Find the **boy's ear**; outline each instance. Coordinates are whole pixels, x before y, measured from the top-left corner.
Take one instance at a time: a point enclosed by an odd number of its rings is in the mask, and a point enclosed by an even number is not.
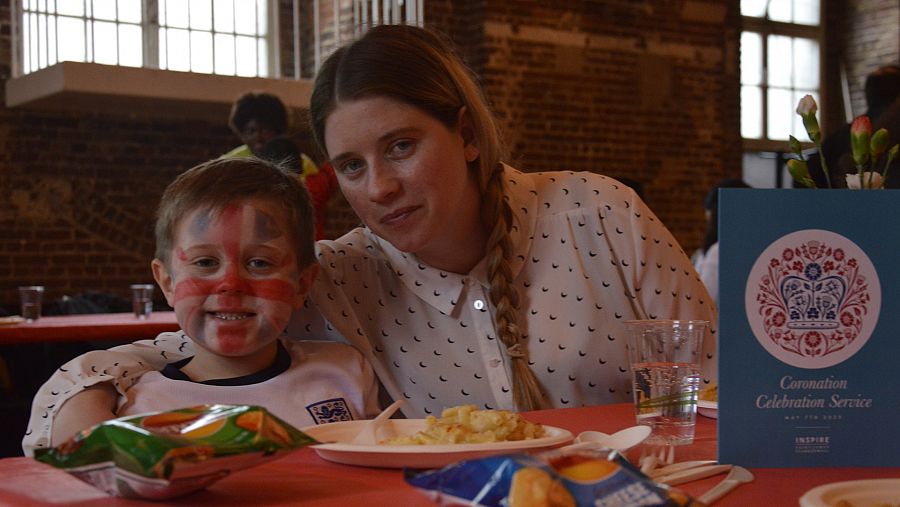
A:
[[[154,258],[151,264],[151,266],[154,278],[164,295],[169,306],[174,308],[174,281],[172,276],[169,272],[164,263],[159,259]]]
[[[480,150],[478,146],[478,140],[475,133],[471,119],[465,106],[460,108],[457,121],[464,144],[464,154],[467,162],[473,162],[480,156]]]
[[[298,309],[302,307],[318,273],[319,265],[317,262],[313,262],[301,271],[298,280],[298,288],[295,294],[294,305],[294,309]]]

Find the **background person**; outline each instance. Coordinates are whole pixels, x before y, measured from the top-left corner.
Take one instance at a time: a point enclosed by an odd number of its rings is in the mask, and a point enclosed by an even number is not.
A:
[[[751,188],[747,183],[740,179],[733,178],[723,180],[709,191],[705,197],[703,203],[707,224],[703,247],[695,253],[693,261],[694,266],[709,294],[718,306],[719,257],[718,230],[718,201],[720,188]]]
[[[350,342],[368,358],[387,392],[394,399],[407,399],[404,414],[411,418],[440,413],[443,408],[470,403],[486,408],[532,409],[630,402],[632,385],[624,322],[629,319],[702,319],[711,322],[702,364],[705,382],[715,380],[715,306],[674,237],[629,187],[600,174],[567,172],[523,173],[502,163],[503,152],[497,125],[473,76],[441,37],[418,27],[387,25],[369,29],[359,40],[334,52],[318,71],[311,100],[312,131],[332,162],[345,197],[365,224],[337,240],[317,243],[320,270],[306,307],[295,313],[287,331],[293,337],[321,336]],[[106,361],[129,360],[158,365],[163,354],[170,358],[185,355],[173,344],[139,343],[107,351]],[[65,390],[64,380],[43,387]],[[91,375],[76,364],[65,367]]]
[[[887,145],[892,146],[900,141],[900,66],[888,65],[877,69],[867,76],[864,91],[867,107],[866,115],[870,117],[873,127],[873,132],[881,128],[887,128],[891,136]],[[840,129],[824,139],[822,149],[829,171],[833,173],[829,175],[833,187],[846,187],[844,175],[856,172],[851,153],[850,134],[851,124],[847,123]],[[815,153],[809,157],[807,162],[811,177],[818,188],[827,188],[827,183],[821,165],[821,154]],[[900,158],[893,162],[887,178],[884,188],[900,188]],[[883,167],[877,167],[878,172],[883,172]]]
[[[223,155],[223,158],[255,156],[278,162],[290,158],[290,167],[295,170],[310,193],[316,213],[316,239],[324,239],[324,227],[328,202],[338,189],[333,169],[327,162],[319,166],[307,155],[300,150],[296,142],[287,135],[289,122],[288,110],[284,104],[277,96],[266,93],[248,92],[243,95],[233,104],[229,119],[229,125],[233,131],[244,144],[235,148]]]
[[[259,156],[264,159],[283,165],[298,174],[309,192],[315,213],[315,239],[323,239],[325,235],[326,210],[331,198],[338,190],[338,184],[333,168],[328,161],[323,162],[318,171],[314,174],[304,174],[302,167],[303,161],[306,160],[294,141],[286,137],[276,137],[266,143]]]

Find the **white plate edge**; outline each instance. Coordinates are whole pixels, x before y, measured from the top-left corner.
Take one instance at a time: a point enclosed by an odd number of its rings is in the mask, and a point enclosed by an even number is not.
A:
[[[412,453],[423,454],[450,454],[470,452],[482,452],[498,450],[512,450],[545,447],[564,444],[573,440],[575,436],[568,430],[552,426],[542,425],[546,431],[552,431],[558,434],[535,439],[474,444],[415,445],[357,445],[342,443],[329,443],[311,445],[312,449],[338,452],[361,453],[406,454]]]
[[[878,482],[884,484],[896,483],[898,490],[900,490],[900,478],[872,478],[868,479],[863,479],[833,482],[817,486],[807,491],[799,499],[800,507],[829,507],[829,504],[825,503],[823,496],[832,490],[842,488],[864,487],[873,482]]]

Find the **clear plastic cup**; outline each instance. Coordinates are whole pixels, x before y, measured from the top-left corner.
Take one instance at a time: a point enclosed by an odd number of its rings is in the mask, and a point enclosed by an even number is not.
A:
[[[625,322],[628,333],[627,346],[633,377],[633,393],[637,423],[650,426],[653,431],[646,443],[653,445],[676,445],[689,444],[693,442],[699,386],[701,382],[700,366],[703,339],[708,322],[695,320],[638,320]]]
[[[150,284],[132,284],[130,286],[132,293],[132,299],[133,311],[136,318],[141,319],[146,319],[151,315],[153,306],[153,297],[154,285]]]
[[[44,291],[44,286],[22,286],[18,288],[20,296],[22,317],[28,322],[32,322],[41,318],[42,308],[42,299]]]

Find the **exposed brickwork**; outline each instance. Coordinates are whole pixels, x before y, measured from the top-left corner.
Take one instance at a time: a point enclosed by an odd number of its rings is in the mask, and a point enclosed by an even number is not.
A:
[[[844,61],[847,69],[849,89],[854,114],[862,114],[867,108],[863,91],[865,77],[880,66],[891,64],[900,64],[900,0],[851,0],[847,9],[846,28],[843,32],[846,38],[843,46],[847,48]]]
[[[525,170],[588,170],[636,180],[643,185],[648,202],[689,252],[700,244],[704,223],[700,202],[707,189],[722,177],[740,175],[738,44],[740,29],[739,2],[719,0],[600,0],[547,2],[536,0],[425,1],[427,25],[449,32],[472,68],[479,74],[507,135],[512,162]],[[90,114],[50,113],[0,108],[0,306],[15,306],[17,284],[46,284],[48,299],[93,289],[124,294],[128,284],[150,279],[153,210],[165,185],[180,172],[233,146],[236,141],[224,124],[181,119],[151,120],[132,117],[128,111],[102,111]],[[897,54],[897,1],[849,0],[851,45],[866,45],[851,58],[873,57],[850,75],[863,76],[883,54]],[[291,1],[279,0],[283,77],[294,76],[292,37]],[[336,198],[326,230],[333,237],[359,222],[341,198]],[[9,2],[0,4],[0,78],[9,78]],[[300,51],[308,61],[313,49],[311,38],[303,36]],[[301,2],[301,20],[310,19],[310,2]],[[299,112],[293,123],[301,136],[305,120]],[[324,9],[331,9],[332,2],[320,2]]]

